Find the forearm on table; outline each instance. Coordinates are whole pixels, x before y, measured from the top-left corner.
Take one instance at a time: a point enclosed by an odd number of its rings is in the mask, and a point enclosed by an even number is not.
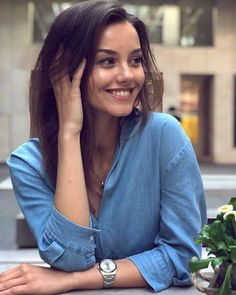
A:
[[[81,152],[80,141],[80,137],[66,133],[61,133],[58,137],[58,167],[56,188],[55,197],[55,206],[57,210],[61,213],[67,218],[76,223],[83,226],[89,226],[89,208],[86,188],[84,174]]]
[[[148,287],[147,283],[142,276],[135,264],[130,260],[128,259],[116,260],[117,266],[117,271],[115,280],[114,284],[114,288],[130,288]],[[103,279],[101,274],[98,268],[98,264],[96,264],[91,268],[84,271],[72,273],[73,279],[72,278],[73,284],[73,289],[103,289]]]

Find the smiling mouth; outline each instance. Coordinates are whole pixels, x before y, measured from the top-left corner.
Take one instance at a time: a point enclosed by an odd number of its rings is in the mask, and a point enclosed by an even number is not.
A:
[[[107,90],[107,92],[112,94],[113,95],[117,97],[121,97],[125,98],[128,97],[126,98],[130,97],[131,93],[132,93],[133,89],[119,89],[114,90]]]

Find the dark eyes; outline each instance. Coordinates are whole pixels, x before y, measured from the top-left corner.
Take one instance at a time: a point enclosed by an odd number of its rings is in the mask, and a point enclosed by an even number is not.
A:
[[[142,56],[137,56],[133,58],[132,57],[131,64],[138,66],[142,63]]]
[[[99,64],[105,65],[106,66],[111,65],[115,63],[115,59],[112,57],[105,57],[107,58],[102,58],[99,62]]]
[[[116,59],[113,57],[106,57],[101,59],[97,62],[100,64],[106,67],[111,67],[116,64]],[[141,65],[142,63],[142,56],[134,56],[130,59],[129,64],[132,66],[137,67]]]

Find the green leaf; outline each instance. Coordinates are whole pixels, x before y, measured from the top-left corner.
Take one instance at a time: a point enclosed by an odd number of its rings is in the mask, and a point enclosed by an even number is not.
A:
[[[219,290],[218,295],[229,295],[231,292],[231,274],[232,264],[230,264],[228,268],[223,282]]]
[[[204,225],[202,229],[199,233],[201,237],[208,239],[209,239],[209,235],[210,227],[212,225]]]
[[[233,246],[229,246],[230,252],[230,256],[232,263],[236,263],[236,247],[234,244]]]
[[[207,268],[212,259],[212,258],[203,259],[199,260],[197,257],[193,257],[189,263],[189,269],[191,273],[193,273],[201,269]]]
[[[235,240],[236,238],[236,221],[235,220],[231,220],[231,222],[233,230],[233,234],[232,235]]]
[[[216,222],[212,223],[212,227],[211,225],[209,236],[215,241],[218,242],[222,241],[222,235],[224,234],[225,230],[225,229],[221,222],[219,221],[214,221]]]
[[[208,241],[208,238],[207,238],[199,237],[201,238],[197,238],[193,240],[198,244],[204,243]]]
[[[216,216],[216,220],[220,220],[222,223],[223,219],[223,213],[221,213]]]
[[[226,229],[226,233],[230,236],[234,237],[234,228],[233,223],[230,216],[227,218],[228,219],[224,221]]]
[[[206,250],[207,254],[207,256],[209,256],[213,254],[214,256],[216,253],[216,251],[210,250],[208,247],[207,249],[209,250]]]
[[[229,236],[229,235],[225,233],[222,238],[222,240],[224,240],[228,247],[235,245],[236,245],[236,239],[235,239],[231,236]]]
[[[223,250],[228,251],[229,250],[225,242],[223,240],[221,243],[220,241],[217,245],[217,249],[219,250]]]
[[[211,263],[211,264],[214,269],[218,266],[220,266],[223,262],[228,260],[228,256],[219,256],[221,257],[216,257],[212,258]]]
[[[234,210],[236,210],[236,197],[235,197],[231,198],[231,200],[229,202],[229,204],[233,206]]]

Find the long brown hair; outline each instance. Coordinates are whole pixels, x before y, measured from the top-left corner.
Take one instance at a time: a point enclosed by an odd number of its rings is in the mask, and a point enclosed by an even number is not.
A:
[[[48,33],[31,76],[30,89],[30,108],[31,122],[33,130],[33,135],[39,137],[44,164],[47,174],[53,185],[55,186],[57,177],[58,145],[58,132],[59,128],[57,108],[53,89],[50,80],[59,79],[63,74],[68,73],[71,78],[85,56],[87,62],[81,82],[81,95],[84,115],[82,132],[81,133],[81,145],[86,184],[89,189],[90,183],[90,165],[91,159],[95,146],[93,132],[93,122],[87,98],[88,89],[87,85],[89,75],[93,67],[98,42],[103,29],[109,24],[127,21],[133,25],[137,32],[139,37],[143,56],[143,65],[145,73],[145,82],[137,98],[137,100],[141,106],[141,118],[144,125],[146,121],[150,110],[154,110],[158,105],[161,100],[163,92],[163,82],[162,77],[155,64],[155,60],[151,51],[145,25],[140,19],[128,13],[119,3],[113,1],[99,0],[82,2],[74,5],[62,12],[54,21]]]

